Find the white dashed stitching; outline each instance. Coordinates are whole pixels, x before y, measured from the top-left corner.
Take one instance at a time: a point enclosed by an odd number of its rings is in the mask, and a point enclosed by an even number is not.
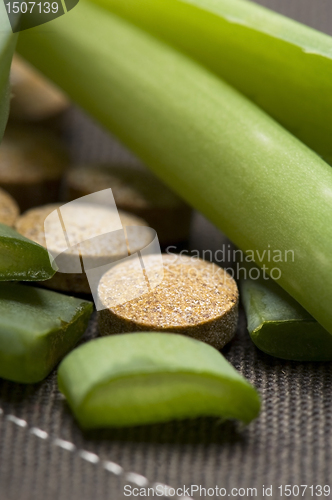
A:
[[[104,461],[103,464],[104,468],[108,471],[116,475],[120,475],[124,473],[123,468],[119,465],[113,462],[109,461]]]
[[[11,422],[23,428],[27,426],[27,422],[24,420],[20,419],[13,415],[10,414],[6,416],[6,419]]]
[[[65,450],[73,452],[76,448],[74,444],[68,441],[62,439],[56,438],[55,440],[54,438],[53,444]]]
[[[91,463],[95,464],[99,463],[100,459],[96,454],[84,450],[80,450],[79,453],[80,457],[85,460]]]
[[[139,474],[133,472],[129,472],[124,475],[126,480],[140,487],[145,487],[150,484],[147,478]],[[103,461],[103,466],[106,471],[119,476],[124,474],[124,469],[119,465],[111,461]],[[101,461],[99,456],[91,452],[84,450],[78,450],[78,455],[83,459],[92,464],[97,464]],[[54,438],[53,444],[67,451],[73,452],[77,450],[75,444],[60,438]],[[24,420],[19,418],[11,414],[6,415],[6,420],[22,428],[28,428],[28,423]],[[30,434],[31,434],[41,439],[46,440],[49,438],[49,434],[41,429],[35,427],[29,428]],[[190,497],[185,497],[177,497],[178,500],[194,500]],[[4,415],[4,411],[0,407],[0,415]],[[161,485],[166,489],[171,487],[165,485]],[[153,483],[153,487],[162,483]],[[165,498],[171,498],[170,496]]]
[[[127,480],[141,487],[144,487],[148,485],[149,483],[148,479],[145,477],[136,473],[130,472],[125,475],[126,480]]]
[[[38,428],[33,427],[33,428],[30,429],[30,433],[40,438],[45,440],[49,438],[48,433]]]

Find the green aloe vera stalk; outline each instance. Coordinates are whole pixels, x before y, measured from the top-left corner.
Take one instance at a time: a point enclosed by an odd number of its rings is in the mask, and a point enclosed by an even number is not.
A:
[[[9,75],[11,62],[17,40],[17,36],[13,34],[5,8],[4,2],[0,2],[0,141],[1,141],[7,122],[9,111],[10,92],[9,85]]]
[[[331,253],[332,231],[332,169],[308,148],[247,99],[199,64],[138,28],[98,7],[83,0],[72,12],[52,22],[52,30],[46,31],[38,27],[20,34],[20,50],[34,64],[68,92],[72,97],[141,157],[148,166],[193,206],[204,214],[240,248],[254,251],[258,265],[271,269],[275,264],[270,262],[268,249],[278,250],[283,257],[288,250],[294,251],[294,260],[284,258],[277,264],[281,273],[280,284],[332,334],[332,264]]]
[[[13,229],[3,224],[0,224],[0,281],[41,281],[49,279],[55,274],[55,264],[53,261],[53,269],[48,251],[40,245],[26,238],[18,233]]]
[[[299,361],[327,361],[332,360],[332,337],[323,327],[273,280],[242,280],[240,285],[242,301],[246,312],[248,328],[251,339],[258,348],[270,355],[285,359]]]
[[[192,56],[246,95],[306,144],[332,164],[332,38],[255,4],[244,0],[93,0],[109,10],[126,18]]]
[[[47,290],[11,283],[0,283],[0,377],[23,383],[34,383],[43,380],[57,364],[75,345],[84,333],[93,309],[92,303],[90,302]]]
[[[202,342],[178,334],[145,332],[116,335],[95,340],[81,346],[66,357],[59,367],[58,374],[59,387],[66,397],[71,408],[80,425],[85,428],[114,427],[147,424],[178,419],[211,416],[226,418],[235,418],[247,423],[257,416],[261,404],[256,391],[224,358],[217,350]]]
[[[73,348],[84,332],[93,309],[93,304],[87,301],[67,296],[54,292],[18,284],[0,283],[0,377],[22,383],[35,383],[44,379],[69,350]]]

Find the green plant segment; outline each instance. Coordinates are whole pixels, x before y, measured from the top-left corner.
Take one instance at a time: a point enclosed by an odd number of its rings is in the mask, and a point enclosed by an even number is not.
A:
[[[15,47],[17,38],[12,32],[4,4],[2,1],[0,4],[0,141],[1,141],[7,122],[9,111],[10,90],[9,87],[9,74],[11,62]]]
[[[49,32],[38,28],[22,33],[20,39],[20,51],[141,157],[148,166],[176,191],[220,228],[241,249],[254,251],[263,257],[258,264],[269,269],[275,265],[269,261],[267,248],[276,249],[283,254],[289,249],[294,252],[294,261],[277,262],[281,272],[280,284],[332,334],[332,265],[331,252],[332,230],[332,169],[308,148],[247,99],[200,65],[138,28],[94,5],[82,1],[71,13],[54,21]]]
[[[217,350],[199,341],[178,334],[149,333],[131,333],[102,338],[87,343],[70,353],[61,364],[58,371],[59,387],[66,397],[80,425],[85,428],[110,427],[137,425],[202,416],[212,416],[226,418],[235,418],[247,423],[257,416],[261,404],[256,391],[224,358]]]
[[[3,224],[0,224],[0,281],[41,281],[49,279],[55,274],[55,270],[52,266],[49,254],[45,248],[21,235],[13,229]]]
[[[299,361],[327,361],[332,360],[332,337],[320,324],[275,282],[271,280],[265,281],[243,280],[240,285],[242,301],[247,315],[248,330],[252,340],[257,347],[266,353],[280,358]]]
[[[332,38],[248,1],[238,0],[93,0],[111,11],[122,16],[163,39],[192,56],[246,95],[272,116],[296,136],[332,164]]]
[[[0,283],[0,377],[23,383],[33,383],[38,382],[45,378],[66,353],[73,348],[86,329],[88,321],[93,309],[92,303],[83,300],[49,291],[18,284]]]

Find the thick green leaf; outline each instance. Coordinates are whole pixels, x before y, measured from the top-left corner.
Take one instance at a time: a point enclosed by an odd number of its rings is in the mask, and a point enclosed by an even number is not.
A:
[[[69,350],[73,348],[86,329],[88,321],[93,309],[92,303],[79,299],[54,292],[17,284],[0,283],[0,377],[23,383],[34,383],[44,379]]]
[[[294,251],[294,261],[284,258],[277,264],[281,272],[280,284],[332,334],[332,264],[331,253],[332,231],[332,169],[308,148],[247,99],[191,59],[130,24],[94,5],[82,1],[71,13],[52,22],[52,30],[34,29],[21,34],[20,50],[34,63],[140,156],[162,179],[213,222],[240,248],[258,253],[263,257],[256,263],[269,269],[275,266],[269,259],[267,249],[280,251],[283,256],[288,249]]]
[[[184,51],[205,65],[255,102],[301,140],[332,164],[332,38],[328,36],[248,1],[238,0],[93,0],[109,10],[126,18]]]
[[[26,238],[13,229],[3,224],[0,224],[0,281],[41,281],[49,279],[55,274],[56,270],[55,262],[52,265],[48,251],[43,247],[33,241]]]
[[[7,122],[9,111],[10,90],[9,87],[9,74],[11,62],[17,40],[17,36],[13,34],[7,15],[4,3],[1,0],[0,5],[0,141],[1,141]]]
[[[285,359],[301,361],[325,361],[332,360],[332,336],[304,309],[275,282],[271,280],[262,280],[256,281],[247,279],[241,282],[240,288],[242,300],[247,316],[248,329],[251,339],[258,348],[268,354]]]
[[[260,406],[259,398],[255,390],[224,358],[217,350],[202,342],[178,334],[149,333],[130,333],[97,339],[81,346],[66,357],[59,367],[58,376],[60,389],[65,395],[80,425],[85,428],[102,427],[116,427],[169,421],[175,419],[192,418],[200,416],[213,416],[225,418],[235,418],[247,423],[257,416]]]

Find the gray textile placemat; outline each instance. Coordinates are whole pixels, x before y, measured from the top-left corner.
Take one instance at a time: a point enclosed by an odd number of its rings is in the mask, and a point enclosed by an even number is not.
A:
[[[201,485],[206,488],[223,487],[229,492],[231,488],[257,488],[257,498],[262,498],[262,485],[275,487],[273,498],[279,498],[276,488],[280,485],[328,485],[331,477],[332,413],[332,363],[300,363],[281,361],[263,354],[253,346],[246,331],[245,316],[241,310],[237,334],[233,342],[223,350],[228,360],[257,387],[261,394],[263,405],[260,417],[243,430],[233,422],[221,424],[211,419],[205,419],[128,429],[83,433],[76,424],[64,400],[57,389],[55,372],[42,383],[29,387],[0,380],[0,500],[119,500],[124,498],[124,484],[164,483],[174,487]],[[70,147],[74,161],[110,160],[114,162],[140,164],[134,157],[77,110],[73,109],[64,118],[63,133]],[[332,34],[332,0],[259,0],[260,3],[324,31]],[[223,237],[202,217],[196,214],[191,235],[192,244],[200,242],[201,248],[217,248]],[[84,340],[97,336],[96,317],[92,318]],[[314,498],[308,489],[303,498]],[[194,498],[205,498],[205,495],[193,494]],[[231,498],[250,498],[250,496],[234,496]]]

